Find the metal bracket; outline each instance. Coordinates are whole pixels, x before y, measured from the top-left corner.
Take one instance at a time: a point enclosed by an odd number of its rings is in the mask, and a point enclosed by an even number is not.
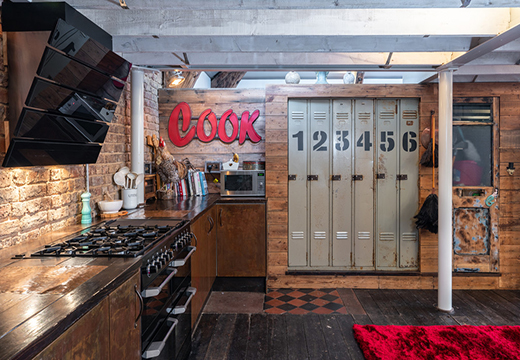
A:
[[[317,181],[318,179],[318,175],[308,175],[307,178],[308,181]]]
[[[379,173],[377,174],[376,175],[376,179],[385,179],[386,175],[387,174]]]
[[[406,174],[401,174],[397,175],[397,180],[408,180],[408,178]]]
[[[337,181],[341,180],[341,175],[331,175],[331,180],[333,181]]]
[[[289,174],[291,175],[288,175],[288,181],[295,181],[297,179],[297,175],[293,174]]]
[[[353,181],[362,181],[363,179],[363,175],[353,175],[352,178]]]

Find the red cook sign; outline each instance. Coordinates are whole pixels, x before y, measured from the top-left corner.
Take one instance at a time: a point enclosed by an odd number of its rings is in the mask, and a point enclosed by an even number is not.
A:
[[[185,102],[180,102],[174,109],[171,114],[169,119],[168,130],[169,138],[175,146],[182,147],[187,145],[196,135],[199,140],[206,143],[213,141],[217,133],[220,140],[225,143],[230,143],[236,140],[238,134],[239,139],[239,144],[244,144],[247,135],[253,143],[259,142],[261,138],[254,129],[253,124],[259,116],[259,110],[255,110],[251,115],[248,110],[243,112],[240,119],[240,127],[238,117],[231,108],[223,113],[218,124],[216,114],[210,109],[203,111],[199,117],[196,126],[190,126],[191,116],[192,115],[190,106]],[[225,130],[227,120],[232,124],[232,132],[229,136]],[[205,120],[209,122],[211,130],[208,136],[204,130],[204,126]],[[179,130],[179,121],[182,113],[182,131],[186,133],[183,137]]]

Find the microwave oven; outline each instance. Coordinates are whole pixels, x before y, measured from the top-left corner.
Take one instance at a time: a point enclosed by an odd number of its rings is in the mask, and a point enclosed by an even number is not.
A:
[[[221,187],[221,196],[265,196],[265,170],[228,170],[226,171],[221,171],[220,175]]]

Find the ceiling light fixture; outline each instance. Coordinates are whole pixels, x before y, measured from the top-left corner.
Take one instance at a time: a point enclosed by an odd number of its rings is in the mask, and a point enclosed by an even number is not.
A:
[[[169,83],[169,87],[174,87],[180,85],[186,79],[182,76],[182,72],[178,70],[175,70],[174,73],[171,78]]]

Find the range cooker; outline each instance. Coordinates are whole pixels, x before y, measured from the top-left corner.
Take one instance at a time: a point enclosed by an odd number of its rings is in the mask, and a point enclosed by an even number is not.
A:
[[[191,256],[196,250],[196,237],[189,231],[189,221],[173,219],[117,219],[84,230],[68,239],[47,246],[30,255],[33,257],[65,256],[78,257],[132,257],[141,256],[141,291],[137,293],[141,306],[142,358],[147,359],[187,359],[191,350],[191,301],[197,290],[191,286]]]

